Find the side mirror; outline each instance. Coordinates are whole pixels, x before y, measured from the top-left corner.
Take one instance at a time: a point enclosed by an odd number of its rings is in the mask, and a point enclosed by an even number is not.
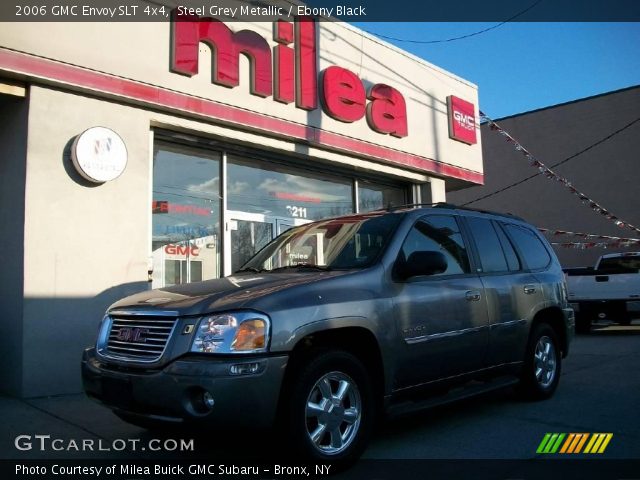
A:
[[[415,276],[421,276],[432,275],[442,273],[447,270],[447,262],[446,258],[441,252],[431,251],[416,251],[411,254],[408,259],[400,264],[398,269],[398,273],[404,280]]]

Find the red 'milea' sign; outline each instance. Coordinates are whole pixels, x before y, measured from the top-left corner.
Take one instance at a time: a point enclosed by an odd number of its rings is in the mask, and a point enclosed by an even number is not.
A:
[[[172,26],[171,71],[192,77],[198,73],[198,54],[200,41],[208,44],[212,50],[212,83],[231,88],[239,86],[239,55],[244,54],[251,64],[250,93],[264,98],[273,95],[274,100],[287,104],[294,102],[298,108],[311,111],[317,109],[319,99],[325,114],[345,123],[355,122],[365,117],[370,128],[379,133],[405,138],[408,134],[405,99],[399,91],[385,84],[375,84],[367,92],[359,76],[344,68],[333,65],[320,73],[320,89],[317,68],[316,23],[309,17],[298,18],[295,24],[280,20],[274,23],[273,39],[277,44],[272,50],[267,40],[257,33],[249,30],[233,31],[222,22],[212,18],[181,14],[174,10]]]

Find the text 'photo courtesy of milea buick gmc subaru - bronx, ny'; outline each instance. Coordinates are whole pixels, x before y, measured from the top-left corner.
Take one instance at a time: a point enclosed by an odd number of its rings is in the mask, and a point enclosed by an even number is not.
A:
[[[562,360],[567,355],[574,330],[574,311],[569,307],[564,276],[553,250],[536,229],[518,217],[437,204],[428,207],[413,205],[327,219],[292,228],[274,239],[229,277],[142,292],[118,301],[107,310],[95,346],[85,350],[81,368],[86,394],[112,409],[121,419],[146,428],[167,424],[233,426],[267,427],[277,425],[297,453],[310,460],[344,463],[357,458],[366,446],[376,421],[384,414],[404,413],[513,384],[525,399],[542,400],[552,396],[559,383]]]

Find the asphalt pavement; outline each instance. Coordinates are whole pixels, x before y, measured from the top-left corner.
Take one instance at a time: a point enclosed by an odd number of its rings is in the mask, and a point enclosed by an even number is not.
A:
[[[522,402],[508,389],[383,423],[363,456],[367,459],[531,459],[541,456],[535,451],[546,433],[614,433],[612,438],[601,458],[618,459],[640,459],[640,417],[636,414],[640,403],[640,321],[626,327],[613,325],[596,327],[590,335],[578,335],[573,342],[569,357],[564,361],[560,385],[553,399],[541,402]],[[3,434],[0,439],[0,458],[17,460],[36,459],[65,459],[154,458],[181,457],[180,450],[153,452],[142,448],[158,435],[127,424],[116,417],[107,409],[88,399],[82,394],[22,400],[0,395],[0,412]],[[157,446],[168,439],[170,448],[181,440],[192,440],[197,452],[219,459],[232,455],[237,459],[279,455],[278,444],[270,439],[269,432],[237,432],[236,437],[207,430],[195,436],[182,432],[170,433],[158,438]],[[81,442],[93,442],[93,449],[82,451]],[[59,439],[56,450],[51,444],[52,439]],[[50,435],[48,439],[40,440],[36,435]],[[122,451],[118,450],[126,440],[127,448]],[[135,443],[138,449],[132,452],[129,447]]]

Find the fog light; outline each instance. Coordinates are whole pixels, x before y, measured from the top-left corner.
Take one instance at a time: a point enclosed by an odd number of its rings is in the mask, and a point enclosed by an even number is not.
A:
[[[230,373],[233,375],[238,375],[253,374],[259,371],[259,363],[244,363],[242,364],[235,364],[230,367]]]
[[[204,391],[203,395],[202,396],[202,401],[205,407],[211,409],[215,406],[215,401],[213,397],[208,391]]]

